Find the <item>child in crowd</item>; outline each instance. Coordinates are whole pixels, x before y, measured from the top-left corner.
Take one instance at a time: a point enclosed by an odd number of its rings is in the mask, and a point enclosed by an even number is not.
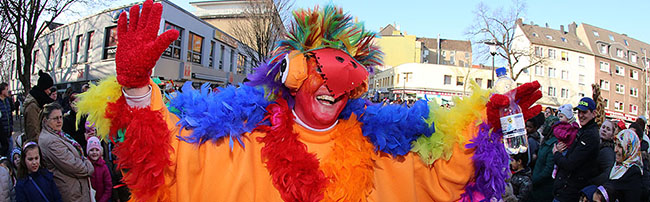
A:
[[[101,143],[97,137],[91,136],[87,141],[87,149],[88,157],[93,164],[94,168],[94,172],[90,178],[91,184],[93,189],[96,190],[95,199],[98,202],[107,202],[110,200],[112,192],[112,183],[111,178],[108,167],[102,157],[103,149]]]
[[[597,186],[593,185],[591,185],[584,188],[580,191],[580,197],[579,202],[592,202],[593,200],[594,193],[596,192],[597,188]]]
[[[593,197],[593,201],[596,202],[613,202],[617,201],[616,198],[616,196],[614,196],[614,191],[610,188],[609,188],[602,186],[598,186],[596,191],[594,192]]]
[[[19,146],[15,148],[14,148],[11,153],[11,159],[13,164],[14,170],[14,176],[17,176],[17,169],[19,168],[20,162],[21,151],[19,147],[21,147]]]
[[[56,202],[60,202],[62,201],[60,193],[53,179],[53,174],[46,169],[40,167],[41,161],[40,149],[35,142],[27,142],[24,147],[20,160],[18,175],[18,181],[15,188],[16,192],[16,201],[25,202],[39,202],[43,201]]]
[[[15,201],[15,189],[14,191],[15,178],[13,174],[13,169],[14,171],[12,164],[7,157],[0,157],[0,201]]]
[[[527,167],[528,157],[528,153],[520,153],[511,155],[510,167],[513,174],[509,182],[512,186],[514,194],[518,201],[531,201],[532,184],[533,186],[531,175],[531,171],[529,167]]]
[[[576,138],[578,131],[580,127],[576,121],[573,112],[573,108],[571,104],[566,104],[561,106],[558,110],[559,111],[558,115],[559,121],[553,125],[553,135],[559,140],[557,141],[564,143],[569,149]],[[552,175],[553,178],[555,178],[557,171],[557,166],[555,166]],[[562,152],[563,157],[567,153],[568,149]]]

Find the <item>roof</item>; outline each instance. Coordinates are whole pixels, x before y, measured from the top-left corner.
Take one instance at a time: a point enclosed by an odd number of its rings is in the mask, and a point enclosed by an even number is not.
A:
[[[440,39],[441,43],[441,49],[449,50],[453,50],[470,52],[472,51],[471,44],[471,42],[467,40],[456,40],[444,39]],[[423,43],[425,47],[429,48],[430,49],[436,49],[437,45],[437,39],[435,38],[430,38],[418,37],[416,40]]]
[[[381,28],[380,32],[379,33],[380,36],[389,36],[393,35],[393,32],[398,30],[393,26],[394,25],[389,24],[385,27]]]
[[[48,27],[49,30],[53,30],[65,24],[55,22],[51,22]],[[47,23],[48,23],[48,21],[44,22]]]
[[[623,58],[615,57],[616,53],[614,48],[619,48],[623,50],[627,53],[632,52],[637,54],[638,59],[636,64],[631,64],[631,65],[639,67],[643,66],[641,62],[644,55],[643,50],[646,50],[646,54],[650,54],[649,49],[650,49],[650,45],[641,41],[635,39],[624,34],[620,34],[612,31],[584,23],[581,23],[579,29],[583,29],[586,35],[588,41],[585,42],[593,49],[593,54],[597,56],[606,58],[620,60],[618,61],[628,62],[628,60]],[[601,43],[606,44],[611,46],[607,54],[602,54],[599,50],[597,43]],[[594,32],[599,33],[596,37]]]
[[[563,32],[563,31],[545,27],[541,27],[536,25],[523,24],[523,22],[520,26],[525,36],[529,39],[532,44],[536,44],[574,51],[583,53],[591,55],[593,54],[586,44],[579,39],[575,33]]]

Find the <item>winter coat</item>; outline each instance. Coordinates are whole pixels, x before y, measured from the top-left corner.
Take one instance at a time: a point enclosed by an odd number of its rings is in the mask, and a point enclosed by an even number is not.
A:
[[[599,171],[599,175],[592,180],[592,184],[597,185],[602,185],[606,183],[609,179],[610,172],[615,162],[616,156],[613,146],[613,142],[603,142],[600,147],[599,154],[597,159]]]
[[[0,201],[15,201],[14,196],[14,186],[12,181],[12,177],[9,170],[6,167],[0,166]]]
[[[524,169],[519,171],[512,175],[510,182],[512,184],[513,188],[514,195],[515,195],[518,201],[530,201],[531,199],[531,192],[533,189],[533,185],[531,177],[531,171],[528,167]]]
[[[528,145],[529,143],[528,152],[528,160],[529,158],[528,167],[532,169],[530,170],[534,169],[534,167],[536,163],[536,158],[534,158],[538,153],[540,145],[540,134],[536,132],[533,133],[528,135]]]
[[[562,142],[568,146],[566,147],[571,147],[576,137],[577,133],[579,129],[579,124],[575,122],[571,123],[563,122],[557,122],[553,127],[553,134],[558,140],[558,141]]]
[[[110,200],[112,192],[112,182],[108,167],[107,166],[102,158],[99,158],[97,161],[93,162],[94,169],[94,173],[91,175],[90,179],[92,187],[96,192],[95,198],[97,202],[107,202]]]
[[[39,119],[39,115],[42,110],[35,98],[30,94],[28,94],[25,100],[24,107],[24,112],[25,134],[27,139],[23,142],[33,141],[37,141],[39,135],[41,131],[41,122]]]
[[[19,202],[41,202],[46,201],[42,198],[44,194],[50,202],[61,202],[62,198],[58,189],[53,180],[53,174],[45,169],[41,168],[37,172],[29,174],[29,176],[18,180],[16,184],[16,200]],[[41,191],[34,185],[34,183],[37,184]],[[31,181],[29,177],[31,177]]]
[[[578,201],[580,190],[589,184],[592,179],[598,175],[598,163],[595,159],[598,157],[600,141],[599,132],[599,126],[592,120],[579,129],[575,142],[567,149],[566,157],[560,152],[554,153],[554,161],[558,168],[556,177],[553,188],[554,198],[562,202],[569,201]]]
[[[90,191],[89,178],[92,174],[94,170],[92,163],[80,154],[80,153],[69,141],[58,135],[51,133],[47,130],[43,129],[39,137],[39,146],[41,149],[44,167],[54,173],[54,180],[59,190],[64,201],[69,202],[79,201],[84,202],[90,201]]]
[[[642,192],[641,184],[642,186],[641,171],[638,166],[631,166],[625,173],[621,178],[614,180],[609,180],[606,184],[606,186],[613,188],[616,193],[616,195],[620,202],[633,202],[641,200],[641,190]]]
[[[544,202],[552,201],[553,197],[553,187],[554,179],[552,178],[552,174],[554,167],[554,159],[552,151],[554,145],[558,142],[557,138],[551,134],[541,145],[538,152],[538,157],[535,166],[536,166],[533,170],[532,179],[534,190],[533,188],[532,196],[533,200],[537,201]]]
[[[80,121],[78,125],[77,124],[78,130],[75,126],[76,122],[76,113],[74,110],[70,110],[70,111],[64,114],[63,121],[62,131],[67,134],[68,134],[76,141],[81,145],[81,148],[86,148],[87,143],[85,135],[86,130],[85,129],[86,116],[83,116]]]

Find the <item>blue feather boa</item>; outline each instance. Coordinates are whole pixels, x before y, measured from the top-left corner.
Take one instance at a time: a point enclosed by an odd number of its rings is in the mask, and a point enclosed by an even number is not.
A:
[[[232,150],[235,139],[244,147],[240,136],[245,133],[250,132],[260,124],[264,120],[265,109],[271,102],[265,98],[265,90],[261,87],[253,87],[246,85],[242,85],[238,88],[231,86],[224,88],[220,88],[218,93],[212,92],[208,82],[201,86],[200,90],[193,89],[190,81],[187,81],[182,88],[182,93],[180,93],[168,103],[171,109],[176,109],[170,111],[179,117],[178,125],[183,129],[189,129],[193,130],[190,136],[178,137],[183,141],[202,144],[208,140],[215,141],[227,136],[229,137],[229,145]]]
[[[348,119],[352,113],[356,114],[359,121],[363,123],[362,129],[364,136],[368,137],[375,146],[377,150],[396,156],[406,155],[411,149],[411,142],[415,141],[420,135],[430,136],[434,131],[433,125],[428,125],[425,121],[429,115],[429,109],[425,100],[418,100],[411,108],[404,105],[389,105],[373,104],[366,100],[362,99],[351,99],[342,112],[339,118]]]

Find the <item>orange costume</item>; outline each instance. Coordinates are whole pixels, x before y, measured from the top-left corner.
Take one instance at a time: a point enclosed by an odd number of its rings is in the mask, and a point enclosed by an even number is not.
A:
[[[503,106],[504,100],[489,100],[490,93],[475,86],[473,96],[455,100],[456,106],[451,109],[440,108],[437,104],[419,100],[411,107],[395,105],[380,106],[359,98],[367,89],[368,68],[380,64],[381,54],[373,44],[374,34],[364,30],[339,8],[328,6],[322,9],[301,10],[294,13],[295,21],[285,41],[281,42],[269,61],[259,66],[246,83],[237,88],[230,86],[213,93],[206,84],[198,91],[186,84],[181,92],[165,107],[159,89],[148,77],[153,66],[162,52],[178,35],[173,31],[157,35],[162,7],[148,0],[144,3],[141,16],[137,5],[131,8],[128,28],[124,13],[118,24],[117,78],[106,79],[82,95],[78,107],[81,114],[89,114],[88,120],[96,123],[98,134],[108,136],[118,144],[115,151],[119,168],[123,169],[125,183],[131,190],[135,201],[447,201],[501,198],[507,174],[508,157],[501,142],[500,128],[492,126],[493,112]],[[541,95],[538,84],[524,84],[516,93],[527,118],[539,112],[538,107],[529,108]],[[316,128],[313,123],[329,117],[334,116],[327,128]],[[147,89],[151,93],[133,96],[130,89]],[[530,94],[529,102],[519,98]]]

